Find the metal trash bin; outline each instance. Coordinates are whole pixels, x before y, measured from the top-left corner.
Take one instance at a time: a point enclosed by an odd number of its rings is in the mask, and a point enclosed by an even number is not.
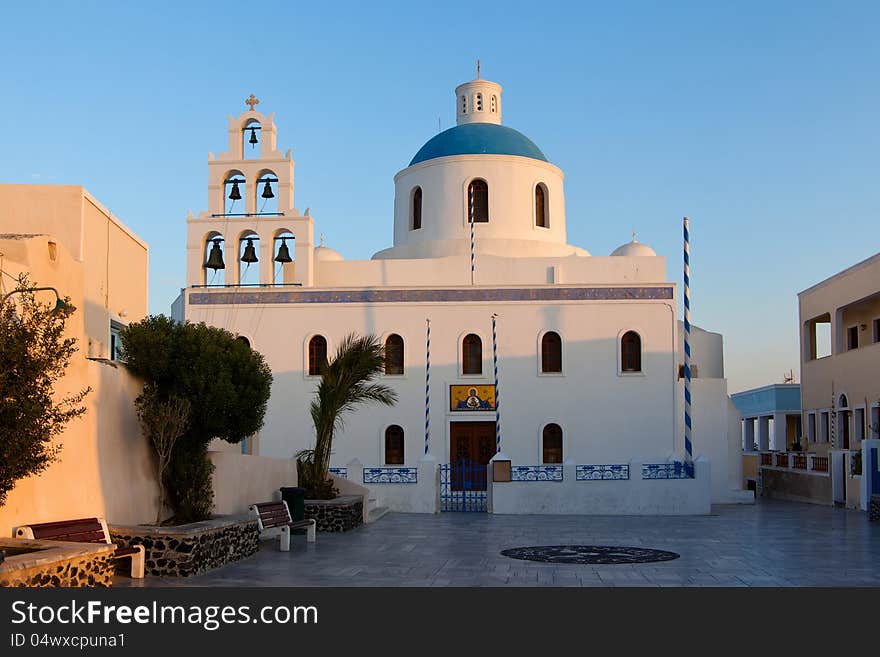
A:
[[[304,520],[304,502],[306,489],[299,487],[281,487],[280,490],[283,502],[286,502],[293,521]],[[294,530],[295,533],[304,533],[305,530]]]

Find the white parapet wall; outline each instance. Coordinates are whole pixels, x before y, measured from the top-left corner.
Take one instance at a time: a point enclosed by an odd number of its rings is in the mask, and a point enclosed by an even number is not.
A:
[[[561,480],[549,481],[544,480],[497,482],[489,482],[489,511],[498,514],[572,514],[595,515],[701,515],[710,513],[711,501],[710,463],[707,458],[701,457],[694,461],[694,478],[643,478],[643,462],[632,460],[627,465],[629,478],[603,479],[578,479],[578,466],[574,464],[563,464]],[[584,468],[600,468],[613,466],[580,466]],[[658,468],[652,468],[651,473],[658,474]],[[589,475],[582,469],[582,477]],[[622,476],[617,472],[612,476]]]
[[[347,464],[347,477],[349,481],[361,484],[369,489],[371,497],[375,498],[377,507],[386,507],[392,511],[414,513],[437,513],[440,509],[439,486],[439,471],[437,463],[432,460],[420,460],[416,467],[376,467],[364,466],[355,459]]]
[[[240,454],[233,451],[209,451],[208,455],[215,467],[213,477],[214,499],[214,514],[235,514],[246,513],[249,506],[255,503],[280,500],[280,487],[295,487],[297,483],[296,465],[294,459],[282,459]]]

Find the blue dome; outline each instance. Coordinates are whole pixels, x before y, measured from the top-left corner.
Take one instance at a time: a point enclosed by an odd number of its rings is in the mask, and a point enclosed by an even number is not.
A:
[[[490,154],[522,156],[547,162],[547,159],[535,143],[518,131],[502,125],[489,123],[469,123],[456,126],[439,133],[422,146],[411,161],[409,166],[432,159],[448,156],[470,154]]]

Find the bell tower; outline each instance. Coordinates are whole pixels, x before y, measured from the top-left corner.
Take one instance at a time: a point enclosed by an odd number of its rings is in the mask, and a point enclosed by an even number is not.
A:
[[[267,116],[256,109],[261,101],[252,94],[244,101],[248,109],[236,117],[229,116],[227,129],[228,149],[218,155],[208,153],[208,209],[197,216],[188,215],[187,286],[215,287],[299,285],[312,286],[314,277],[313,254],[313,219],[302,215],[294,206],[294,162],[289,148],[284,154],[277,149],[277,132],[273,112]]]

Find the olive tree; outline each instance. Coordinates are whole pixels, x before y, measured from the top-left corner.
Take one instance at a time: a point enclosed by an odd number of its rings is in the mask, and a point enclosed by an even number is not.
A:
[[[75,338],[64,335],[66,321],[75,311],[68,298],[51,305],[44,304],[26,277],[22,275],[15,290],[0,299],[0,506],[4,505],[8,493],[19,480],[42,472],[58,458],[60,448],[52,439],[62,433],[67,423],[86,412],[82,402],[89,391],[89,387],[58,399],[55,388],[58,381],[63,377],[72,356],[77,351]]]

